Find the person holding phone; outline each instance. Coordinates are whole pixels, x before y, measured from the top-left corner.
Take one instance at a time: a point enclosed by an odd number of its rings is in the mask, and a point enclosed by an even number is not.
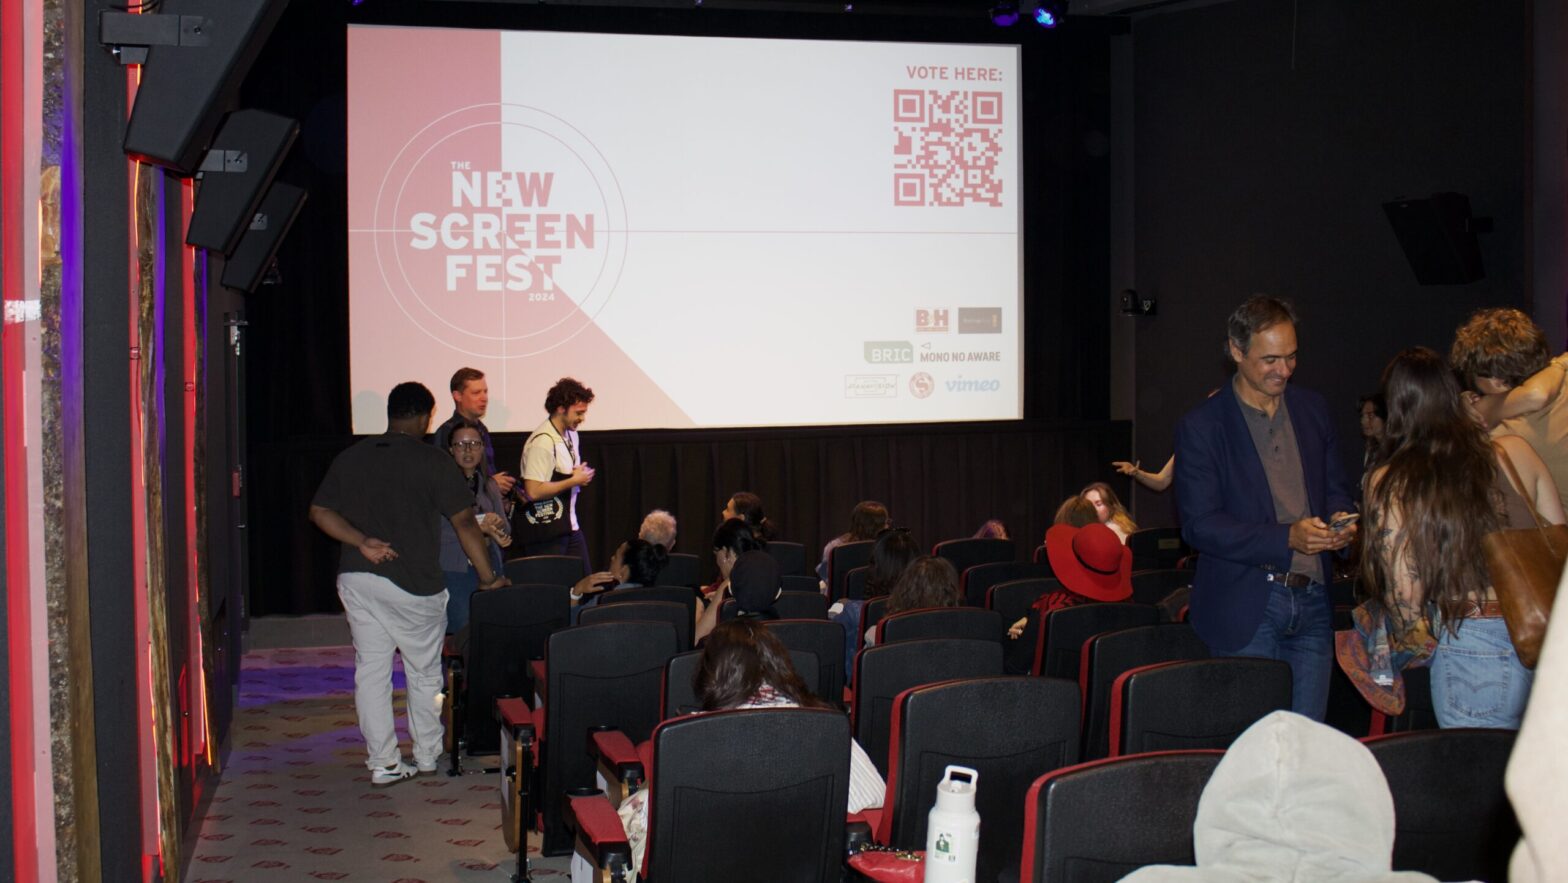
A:
[[[1287,661],[1293,674],[1293,711],[1320,721],[1325,716],[1334,655],[1331,604],[1326,584],[1332,572],[1332,554],[1349,546],[1356,535],[1349,485],[1341,460],[1334,421],[1323,397],[1289,383],[1297,364],[1296,316],[1288,304],[1259,295],[1243,303],[1229,316],[1225,349],[1237,369],[1232,383],[1185,415],[1177,425],[1175,484],[1183,537],[1199,554],[1190,607],[1190,622],[1215,656],[1256,656]]]
[[[486,472],[483,459],[484,443],[478,428],[465,420],[450,433],[449,450],[473,496],[477,523],[485,537],[489,563],[493,573],[502,572],[501,550],[512,543],[499,485]],[[468,623],[471,597],[480,585],[477,570],[467,557],[451,524],[443,521],[440,554],[443,582],[448,591],[447,616],[447,634],[459,634]]]

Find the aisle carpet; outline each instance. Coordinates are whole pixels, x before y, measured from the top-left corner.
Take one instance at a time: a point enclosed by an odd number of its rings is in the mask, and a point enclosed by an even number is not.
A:
[[[507,881],[516,869],[500,831],[499,776],[474,770],[456,779],[442,772],[372,789],[353,706],[353,650],[349,647],[257,650],[244,655],[229,761],[200,829],[186,883],[243,883],[247,881],[397,881],[401,883],[452,881]],[[568,857],[540,859],[536,834],[530,845],[535,880],[568,880]],[[400,666],[395,671],[398,729],[405,760],[412,757],[402,712],[403,682]]]

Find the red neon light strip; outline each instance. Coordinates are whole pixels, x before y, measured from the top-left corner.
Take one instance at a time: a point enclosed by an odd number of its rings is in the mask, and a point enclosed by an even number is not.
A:
[[[184,523],[186,555],[189,671],[195,673],[189,682],[191,691],[187,706],[196,710],[190,717],[191,766],[194,770],[196,758],[204,756],[209,767],[212,762],[208,749],[204,659],[201,618],[195,470],[197,391],[197,352],[195,269],[196,252],[193,246],[181,246],[181,296],[182,382],[181,417],[184,429],[181,473],[184,481]],[[193,208],[193,182],[187,178],[182,184],[180,192],[180,230],[187,232]]]
[[[0,332],[0,406],[3,410],[3,460],[6,551],[5,556],[9,707],[5,713],[11,741],[10,764],[13,867],[0,874],[19,880],[39,879],[34,753],[34,718],[38,714],[33,688],[31,611],[32,597],[28,555],[28,518],[24,420],[23,327],[19,322],[3,321]],[[0,240],[0,278],[5,306],[20,309],[25,298],[24,212],[28,211],[19,188],[30,176],[24,174],[23,162],[26,139],[26,73],[30,63],[25,42],[35,33],[27,24],[27,13],[41,21],[40,0],[0,3],[0,180],[7,181],[0,213],[4,230]],[[35,133],[42,121],[31,120]]]

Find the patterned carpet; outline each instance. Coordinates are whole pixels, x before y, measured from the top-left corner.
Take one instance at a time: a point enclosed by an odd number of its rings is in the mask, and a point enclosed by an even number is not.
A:
[[[498,776],[474,770],[456,779],[443,773],[419,777],[385,788],[371,788],[353,705],[353,652],[351,647],[257,650],[244,656],[229,762],[203,821],[186,883],[337,880],[410,883],[448,881],[507,881],[516,868],[501,835]],[[536,834],[530,846],[535,880],[567,880],[569,857],[540,859]],[[398,727],[405,760],[412,758],[402,711],[402,673],[396,668]]]

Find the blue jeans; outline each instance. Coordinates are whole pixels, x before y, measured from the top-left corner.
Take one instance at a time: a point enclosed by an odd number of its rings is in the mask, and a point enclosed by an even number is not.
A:
[[[1215,651],[1213,655],[1260,657],[1285,661],[1290,665],[1293,681],[1292,710],[1321,723],[1325,717],[1334,656],[1332,616],[1326,588],[1318,583],[1296,590],[1270,582],[1270,593],[1262,619],[1253,637],[1245,646],[1233,651]]]
[[[1509,637],[1505,622],[1501,617],[1489,618],[1469,618],[1460,622],[1457,636],[1444,629],[1440,632],[1438,647],[1431,666],[1431,689],[1435,712],[1440,727],[1478,727],[1518,729],[1533,681],[1533,673],[1521,665]]]
[[[476,571],[471,565],[463,572],[443,571],[443,583],[448,592],[448,603],[446,609],[446,634],[457,634],[467,625],[470,613],[470,601],[478,586],[478,579]]]

